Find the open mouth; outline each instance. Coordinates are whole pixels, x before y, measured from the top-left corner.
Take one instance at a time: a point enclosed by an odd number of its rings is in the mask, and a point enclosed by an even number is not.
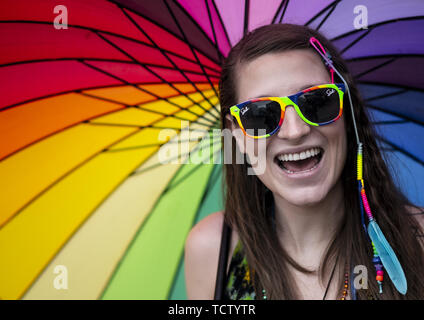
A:
[[[281,154],[276,156],[274,160],[282,170],[289,174],[293,174],[302,173],[306,172],[311,171],[317,167],[321,160],[323,155],[324,151],[321,147],[315,147],[298,153],[288,154]]]

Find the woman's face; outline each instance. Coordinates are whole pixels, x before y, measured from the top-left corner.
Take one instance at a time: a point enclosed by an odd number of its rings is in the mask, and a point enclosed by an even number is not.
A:
[[[272,136],[266,139],[265,171],[257,177],[275,194],[293,205],[306,206],[317,204],[327,196],[338,181],[344,166],[346,155],[346,137],[344,117],[328,125],[317,127],[310,126],[301,119],[292,106],[287,106],[283,122],[279,131]],[[239,66],[237,76],[237,83],[238,103],[255,98],[270,96],[287,96],[316,85],[331,83],[328,72],[317,54],[308,50],[292,50],[279,53],[266,54]],[[233,131],[241,151],[246,152],[251,159],[258,155],[258,145],[259,141],[255,139],[254,143],[249,143],[244,147],[243,139],[252,139]],[[303,158],[309,155],[305,160],[295,160],[298,156]],[[319,150],[319,155],[312,156]]]

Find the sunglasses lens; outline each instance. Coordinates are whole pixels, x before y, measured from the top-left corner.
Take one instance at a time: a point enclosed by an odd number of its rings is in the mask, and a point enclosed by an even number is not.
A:
[[[318,124],[328,122],[335,119],[339,115],[340,109],[340,99],[337,90],[330,88],[322,88],[307,92],[306,92],[299,97],[297,103],[301,112],[305,118],[314,123]]]
[[[276,129],[279,123],[281,114],[281,110],[280,106],[277,102],[273,101],[257,101],[245,105],[240,109],[241,121],[243,125],[244,129],[249,135],[258,136],[264,135],[270,133]]]

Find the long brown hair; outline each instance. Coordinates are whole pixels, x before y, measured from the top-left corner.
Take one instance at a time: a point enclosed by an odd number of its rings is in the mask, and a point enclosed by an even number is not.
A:
[[[311,36],[316,37],[331,55],[335,66],[341,73],[350,87],[360,139],[364,146],[364,180],[370,206],[376,219],[399,259],[406,275],[408,286],[407,296],[401,295],[395,288],[386,273],[384,283],[383,294],[379,294],[377,284],[375,280],[376,272],[372,262],[372,248],[361,223],[359,202],[356,177],[356,156],[357,148],[348,101],[343,101],[348,111],[344,113],[348,143],[346,163],[340,178],[343,185],[345,214],[323,258],[319,272],[321,279],[340,254],[338,266],[344,266],[346,262],[352,265],[365,265],[368,271],[368,290],[357,290],[357,299],[365,299],[372,297],[378,299],[424,299],[424,284],[423,269],[424,257],[423,246],[412,230],[419,230],[419,225],[412,215],[408,214],[407,207],[413,206],[396,186],[377,145],[376,135],[367,115],[364,104],[353,78],[348,69],[346,64],[330,41],[316,31],[304,26],[288,24],[275,24],[259,28],[245,35],[239,43],[233,47],[223,64],[219,88],[219,96],[221,107],[221,129],[228,128],[225,117],[230,107],[237,103],[236,77],[238,68],[245,63],[253,60],[261,55],[295,49],[312,49],[308,41]],[[236,143],[233,137],[232,146],[233,161],[229,164],[224,164],[223,195],[225,203],[225,219],[238,233],[246,255],[249,266],[254,272],[254,290],[259,293],[265,288],[269,299],[295,299],[299,297],[293,277],[289,271],[289,264],[302,272],[311,272],[298,264],[289,256],[280,243],[274,230],[267,206],[273,201],[271,193],[256,175],[247,175],[248,163],[235,164]],[[338,280],[340,292],[343,286],[343,270]]]

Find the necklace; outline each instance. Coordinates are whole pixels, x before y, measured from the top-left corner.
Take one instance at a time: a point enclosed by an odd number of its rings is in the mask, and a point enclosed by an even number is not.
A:
[[[344,282],[343,289],[340,300],[345,300],[345,299],[347,295],[348,289],[349,276],[348,265],[346,261],[345,267]],[[338,255],[334,266],[328,283],[326,289],[325,293],[322,299],[323,300],[325,300],[328,290],[334,274],[336,266],[338,261],[339,255]]]
[[[342,292],[340,298],[340,300],[346,300],[346,297],[348,293],[349,273],[348,269],[348,265],[346,262],[345,266],[344,283]],[[338,259],[338,255],[334,266],[329,280],[327,285],[326,290],[322,299],[323,300],[325,300],[328,290],[334,274]],[[262,298],[263,300],[267,300],[266,290],[264,288],[262,291]]]

